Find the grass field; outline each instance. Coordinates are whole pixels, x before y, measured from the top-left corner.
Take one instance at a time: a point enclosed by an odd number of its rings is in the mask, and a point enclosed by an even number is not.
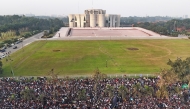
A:
[[[111,74],[149,74],[159,72],[161,68],[169,68],[166,64],[169,58],[173,60],[177,57],[181,57],[184,59],[190,56],[190,40],[180,39],[182,40],[134,40],[112,41],[37,41],[13,54],[10,56],[13,61],[7,60],[9,61],[2,60],[4,73],[0,75],[1,76],[12,76],[11,71],[12,66],[15,76],[47,76],[48,72],[53,68],[55,73],[59,73],[60,76],[71,75],[91,75],[96,68],[98,67],[102,73]]]

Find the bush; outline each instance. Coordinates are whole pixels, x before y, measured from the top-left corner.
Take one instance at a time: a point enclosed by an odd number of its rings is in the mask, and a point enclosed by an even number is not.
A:
[[[18,40],[18,38],[14,38],[13,37],[12,42],[17,42]]]
[[[31,32],[27,32],[23,34],[22,37],[27,38],[33,35],[33,33]]]
[[[3,43],[5,43],[9,44],[13,43],[13,40],[4,40]]]
[[[0,48],[4,47],[4,43],[0,43]]]
[[[52,33],[51,35],[47,36],[47,38],[52,38],[53,37]]]

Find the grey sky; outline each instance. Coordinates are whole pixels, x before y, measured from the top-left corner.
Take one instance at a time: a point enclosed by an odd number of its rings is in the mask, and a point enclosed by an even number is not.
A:
[[[108,14],[121,14],[121,16],[147,16],[145,15],[154,16],[178,16],[189,15],[190,17],[190,0],[93,0],[93,8],[102,9],[106,10]],[[84,10],[87,9],[92,8],[92,0],[0,0],[0,15],[24,14],[47,15],[54,15],[52,14],[59,15],[66,15],[71,14],[84,13]]]

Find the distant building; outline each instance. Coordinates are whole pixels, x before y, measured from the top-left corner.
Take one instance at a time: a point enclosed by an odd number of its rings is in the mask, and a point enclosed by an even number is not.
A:
[[[185,19],[189,18],[188,17],[188,15],[185,15]]]
[[[32,14],[25,14],[26,17],[34,17],[36,15]]]
[[[106,14],[106,10],[98,9],[88,9],[90,10],[85,10],[85,14],[70,14],[69,17],[69,27],[120,27],[120,15],[112,14]]]

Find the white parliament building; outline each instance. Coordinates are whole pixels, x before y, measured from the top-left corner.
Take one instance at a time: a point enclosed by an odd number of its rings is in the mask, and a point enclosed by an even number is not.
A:
[[[120,27],[120,15],[112,14],[106,14],[106,10],[98,9],[87,9],[89,10],[85,10],[85,14],[70,14],[69,17],[69,27]]]

